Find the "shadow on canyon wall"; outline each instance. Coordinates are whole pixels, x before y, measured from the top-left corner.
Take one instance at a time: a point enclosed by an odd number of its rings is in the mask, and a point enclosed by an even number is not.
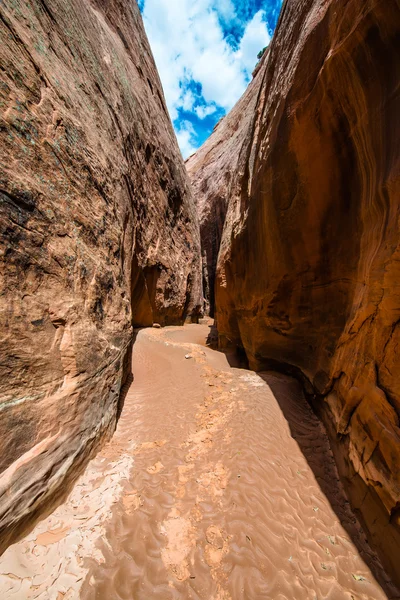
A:
[[[394,585],[384,570],[379,560],[368,544],[366,536],[352,510],[340,480],[336,464],[328,437],[322,423],[309,404],[301,390],[301,383],[292,377],[292,384],[295,393],[288,394],[288,380],[286,374],[283,379],[279,373],[271,372],[261,372],[257,374],[269,385],[289,426],[292,437],[297,443],[308,464],[312,470],[320,488],[366,564],[371,570],[377,581],[391,600],[400,599],[400,592]],[[331,543],[337,543],[337,541],[331,539]],[[299,401],[303,396],[303,402]]]
[[[219,348],[218,333],[217,326],[214,324],[209,326],[210,330],[209,334],[207,338],[206,345],[212,349],[217,350],[223,353],[226,357],[229,365],[233,368],[239,368],[248,369],[249,365],[247,357],[244,349],[238,346],[235,346],[223,348]]]

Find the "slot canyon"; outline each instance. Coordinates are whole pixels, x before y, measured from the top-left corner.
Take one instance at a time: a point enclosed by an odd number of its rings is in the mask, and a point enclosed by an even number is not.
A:
[[[2,599],[78,600],[361,600],[400,599],[400,31],[400,0],[284,0],[274,35],[260,58],[246,91],[232,109],[218,121],[211,136],[185,162],[180,151],[137,0],[0,0],[0,211],[1,247],[0,346],[0,591]]]

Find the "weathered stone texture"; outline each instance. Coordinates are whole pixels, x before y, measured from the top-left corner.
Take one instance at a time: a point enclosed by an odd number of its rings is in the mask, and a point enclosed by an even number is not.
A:
[[[239,192],[245,175],[246,163],[243,159],[246,155],[246,151],[252,139],[252,124],[255,110],[263,79],[264,72],[260,67],[264,64],[268,53],[265,53],[252,81],[242,97],[232,110],[227,117],[222,118],[215,128],[212,136],[205,142],[201,148],[186,161],[186,167],[190,177],[200,223],[203,266],[203,283],[206,306],[212,317],[215,312],[215,278],[218,254],[221,242],[222,234],[230,198]]]
[[[1,229],[0,366],[1,415],[0,498],[0,550],[4,549],[35,516],[65,491],[68,482],[106,433],[114,428],[125,357],[132,338],[132,326],[182,322],[186,315],[198,314],[201,304],[201,279],[199,229],[187,176],[167,112],[164,96],[135,0],[2,0],[0,7],[0,106],[1,110],[0,225]]]
[[[226,217],[218,261],[216,283],[216,313],[221,345],[233,344],[244,347],[252,367],[259,370],[273,366],[292,370],[308,381],[335,439],[354,505],[358,506],[376,544],[385,550],[387,564],[397,576],[400,557],[400,355],[399,348],[400,298],[399,223],[400,169],[399,150],[400,128],[400,6],[398,0],[286,0],[269,53],[257,77],[263,77],[255,108],[250,100],[240,123],[242,144],[231,144],[231,136],[237,127],[237,107],[223,121],[227,132],[221,140],[219,128],[207,144],[207,155],[191,174],[195,184],[201,219],[209,181],[229,179],[229,197],[222,198]],[[194,156],[188,167],[201,161]]]

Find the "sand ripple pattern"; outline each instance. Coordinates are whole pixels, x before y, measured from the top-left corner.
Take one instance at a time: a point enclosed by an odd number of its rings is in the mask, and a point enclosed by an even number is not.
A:
[[[381,571],[379,562],[371,551],[346,501],[323,428],[306,403],[297,382],[285,376],[269,373],[260,375],[244,370],[230,368],[223,355],[189,341],[199,341],[200,326],[141,332],[134,350],[133,369],[136,378],[126,402],[132,404],[135,418],[134,437],[138,445],[130,480],[131,490],[136,504],[128,515],[123,504],[116,507],[107,534],[112,551],[103,565],[94,566],[84,590],[84,599],[113,598],[144,600],[196,599],[207,600],[310,600],[379,599],[387,597],[366,563]]]
[[[91,551],[81,541],[72,553],[81,569],[79,587],[74,581],[54,598],[82,598],[86,600],[189,600],[376,600],[399,597],[386,579],[378,560],[369,547],[343,493],[323,428],[306,403],[296,381],[275,373],[258,374],[230,367],[224,355],[196,343],[206,339],[209,327],[191,325],[184,328],[149,329],[139,333],[133,352],[134,381],[128,393],[116,434],[100,455],[108,468],[128,453],[132,459],[129,470],[124,467],[105,522]],[[61,538],[51,546],[60,553],[64,552]]]

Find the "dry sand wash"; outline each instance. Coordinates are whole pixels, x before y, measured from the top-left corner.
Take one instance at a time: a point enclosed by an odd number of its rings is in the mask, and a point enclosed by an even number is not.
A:
[[[230,367],[225,356],[202,345],[210,329],[206,325],[140,330],[133,349],[133,370],[136,377],[127,394],[115,437],[89,465],[65,504],[40,523],[26,539],[9,548],[0,560],[0,596],[9,599],[163,599],[237,600],[242,599],[375,599],[397,596],[388,584],[383,592],[367,564],[378,574],[381,566],[367,545],[342,492],[324,432],[305,401],[297,383],[286,376],[271,373],[259,374]]]

